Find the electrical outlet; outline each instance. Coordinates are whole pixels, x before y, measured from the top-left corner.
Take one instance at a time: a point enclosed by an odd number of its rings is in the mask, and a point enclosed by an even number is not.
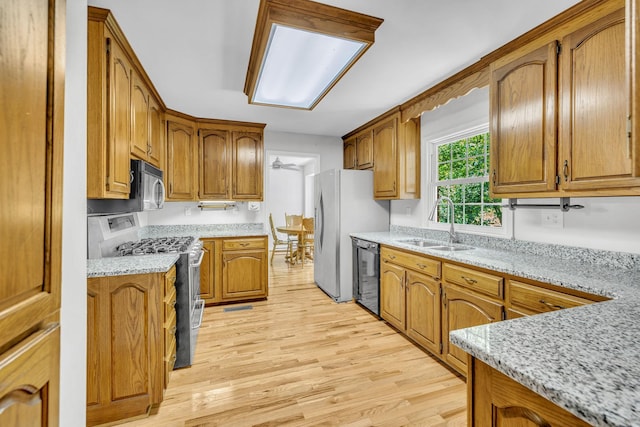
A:
[[[191,216],[191,208],[188,207],[184,209],[184,215],[187,216]]]
[[[559,211],[542,211],[542,220],[541,222],[543,226],[551,228],[563,228],[563,212]]]

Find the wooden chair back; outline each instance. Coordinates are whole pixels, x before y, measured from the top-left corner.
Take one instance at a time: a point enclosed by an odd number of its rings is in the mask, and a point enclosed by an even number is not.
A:
[[[287,215],[285,212],[285,222],[287,227],[298,227],[302,226],[303,215]]]

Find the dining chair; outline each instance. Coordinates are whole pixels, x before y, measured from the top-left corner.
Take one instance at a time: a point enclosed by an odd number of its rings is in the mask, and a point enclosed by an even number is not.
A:
[[[303,215],[289,215],[285,213],[285,221],[286,227],[302,227],[302,223]],[[289,234],[288,239],[292,244],[297,246],[299,242],[297,236]]]
[[[289,260],[291,256],[291,251],[292,245],[291,241],[282,239],[279,237],[276,231],[271,213],[270,212],[269,217],[270,226],[273,240],[273,247],[270,262],[271,265],[273,265],[273,259],[276,252],[282,252],[286,253],[285,257],[285,261],[289,264]]]
[[[314,218],[310,217],[311,218],[303,218],[302,223],[304,229],[303,250],[302,260],[303,264],[306,258],[313,260],[314,240]]]

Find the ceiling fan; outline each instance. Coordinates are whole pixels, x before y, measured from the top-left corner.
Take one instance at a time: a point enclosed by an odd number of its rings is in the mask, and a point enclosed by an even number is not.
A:
[[[296,164],[294,163],[284,163],[278,158],[280,157],[276,157],[276,158],[270,166],[274,169],[282,169],[295,170],[299,170]]]

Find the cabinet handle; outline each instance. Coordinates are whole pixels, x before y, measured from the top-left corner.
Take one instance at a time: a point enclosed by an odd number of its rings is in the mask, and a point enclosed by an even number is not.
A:
[[[419,264],[415,264],[421,269],[425,269],[427,266],[423,264],[417,263]]]
[[[496,175],[496,171],[494,168],[492,175],[492,182],[495,187],[496,184],[497,177]]]
[[[152,154],[152,145],[150,144],[148,144],[148,147],[147,154],[150,155]]]
[[[390,254],[389,253],[388,257],[393,260],[394,259],[396,258],[394,255]]]
[[[462,276],[460,277],[468,283],[471,284],[473,284],[477,283],[477,280],[465,276]]]
[[[442,296],[442,302],[444,307],[446,308],[447,306],[446,292],[443,291]]]
[[[565,160],[563,166],[563,173],[566,183],[568,180],[569,175],[568,166],[568,160]]]
[[[240,246],[245,247],[249,245],[250,244],[246,242],[242,242],[241,244],[240,242]]]
[[[175,307],[176,301],[176,299],[174,299],[170,304],[170,306]]]
[[[558,305],[547,302],[543,299],[540,299],[539,302],[554,310],[562,309],[566,309],[566,307],[561,305]]]

